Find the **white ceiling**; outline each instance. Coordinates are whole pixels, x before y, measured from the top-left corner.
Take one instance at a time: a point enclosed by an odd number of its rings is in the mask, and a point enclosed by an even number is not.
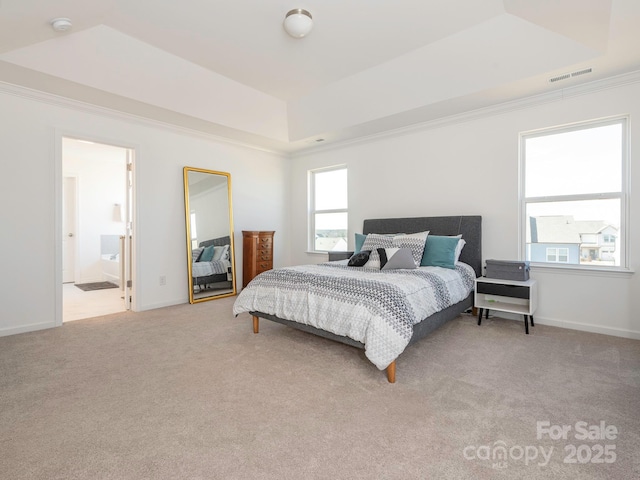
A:
[[[323,137],[324,144],[398,128],[498,103],[640,69],[640,0],[398,0],[392,1],[340,0],[253,0],[233,1],[191,0],[0,0],[0,81],[19,84],[269,148],[288,151],[312,148]],[[304,39],[292,39],[281,29],[285,13],[292,8],[306,8],[314,17],[314,30]],[[70,17],[74,28],[62,34],[52,31],[49,22],[54,17]],[[550,85],[548,77],[592,67],[594,72]]]

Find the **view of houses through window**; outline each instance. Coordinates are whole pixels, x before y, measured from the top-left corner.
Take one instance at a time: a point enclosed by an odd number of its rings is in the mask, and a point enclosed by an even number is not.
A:
[[[543,263],[603,266],[625,266],[624,222],[626,207],[626,118],[613,119],[522,135],[522,174],[521,203],[523,223],[524,255],[526,260]]]
[[[318,170],[309,171],[310,203],[310,244],[313,251],[347,251],[348,217],[347,167],[341,166]]]

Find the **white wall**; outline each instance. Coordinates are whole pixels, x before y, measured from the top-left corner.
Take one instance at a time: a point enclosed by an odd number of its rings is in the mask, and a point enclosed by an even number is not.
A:
[[[640,84],[635,83],[573,96],[527,108],[522,104],[498,114],[470,115],[463,119],[371,139],[296,157],[292,164],[292,186],[291,247],[293,264],[323,261],[327,257],[303,253],[307,248],[306,176],[309,169],[347,163],[349,171],[349,226],[351,234],[361,231],[363,220],[367,218],[401,217],[460,214],[478,214],[483,216],[483,258],[516,259],[518,255],[518,146],[519,132],[615,115],[631,114],[631,186],[640,186],[640,171],[636,146],[640,141],[640,123],[633,120],[640,117]],[[534,269],[532,276],[539,281],[539,307],[535,322],[611,334],[640,337],[640,275],[583,273],[576,274]],[[638,271],[640,258],[640,211],[632,199],[630,228],[631,268]]]
[[[232,179],[236,253],[236,265],[242,265],[242,230],[275,229],[274,262],[278,266],[288,262],[288,231],[289,161],[283,156],[190,134],[69,102],[11,87],[0,87],[0,133],[2,180],[0,199],[4,206],[0,234],[0,256],[4,271],[0,285],[2,312],[0,316],[0,335],[50,327],[55,325],[57,279],[56,222],[56,177],[62,174],[59,155],[59,135],[72,135],[111,144],[135,147],[135,244],[134,309],[144,310],[188,301],[185,222],[182,167],[189,166],[230,172]],[[166,286],[159,286],[159,275],[166,275]],[[37,279],[37,292],[29,288]],[[242,282],[240,269],[237,281]]]
[[[518,249],[518,133],[524,131],[626,113],[631,114],[631,184],[637,186],[640,180],[635,143],[640,141],[640,127],[633,119],[640,116],[640,85],[634,83],[513,110],[376,138],[295,158],[291,163],[285,157],[124,118],[48,98],[29,99],[20,89],[0,89],[0,137],[3,187],[0,191],[3,208],[0,248],[4,274],[0,278],[0,292],[3,309],[0,318],[0,335],[54,326],[56,302],[56,199],[56,147],[56,135],[68,134],[136,148],[136,267],[134,307],[139,310],[187,302],[187,275],[182,174],[183,165],[230,172],[232,177],[236,254],[236,266],[242,266],[242,230],[275,230],[274,266],[322,261],[327,257],[307,254],[307,169],[346,163],[349,168],[350,232],[360,231],[364,218],[460,214],[483,215],[483,258],[517,258]],[[559,273],[536,269],[532,276],[540,281],[537,322],[612,334],[640,337],[640,282],[638,274],[631,275]],[[640,243],[640,211],[632,199],[630,209],[631,268],[638,271],[640,255],[635,249]],[[37,302],[28,287],[38,278]],[[159,286],[159,275],[166,275],[167,286]],[[241,285],[241,267],[236,281]]]
[[[198,194],[190,193],[190,213],[195,214],[197,239],[198,244],[204,241],[221,237],[229,234],[229,224],[228,193],[226,181],[226,177],[222,176],[216,176],[224,180],[224,184],[218,186]]]

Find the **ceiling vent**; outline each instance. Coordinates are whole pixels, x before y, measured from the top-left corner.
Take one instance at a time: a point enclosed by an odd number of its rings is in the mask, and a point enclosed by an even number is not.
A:
[[[563,74],[549,79],[549,83],[554,83],[558,81],[561,81],[566,79],[571,78],[571,74]]]
[[[589,68],[585,69],[571,73],[571,77],[574,77],[586,74],[592,73],[592,68]]]
[[[549,83],[554,83],[560,81],[561,81],[582,75],[592,73],[593,69],[591,68],[588,68],[581,70],[570,73],[563,74],[553,77],[548,80]]]

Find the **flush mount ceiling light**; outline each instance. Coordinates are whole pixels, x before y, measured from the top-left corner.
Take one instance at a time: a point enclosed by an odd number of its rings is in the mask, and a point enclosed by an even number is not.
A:
[[[313,27],[312,15],[306,10],[300,8],[291,10],[286,14],[284,22],[284,29],[289,35],[295,38],[301,38],[309,34]]]
[[[65,18],[59,17],[61,18],[56,18],[52,20],[50,22],[53,29],[57,32],[63,32],[69,30],[72,26],[72,24],[69,18]]]

